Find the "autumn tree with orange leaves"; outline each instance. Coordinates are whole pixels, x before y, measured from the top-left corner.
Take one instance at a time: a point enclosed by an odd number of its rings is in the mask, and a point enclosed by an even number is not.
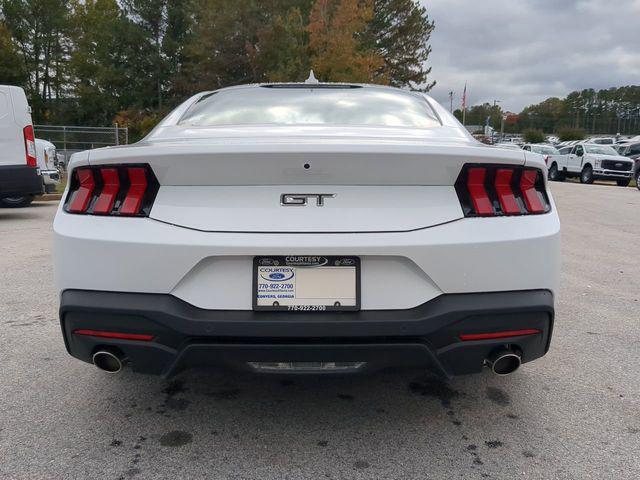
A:
[[[360,41],[367,29],[368,24],[374,18],[373,0],[317,0],[312,9],[307,29],[309,33],[309,48],[311,63],[319,79],[339,82],[388,83],[383,70],[381,70],[385,63],[384,59],[380,53],[374,49],[364,47]]]
[[[197,92],[243,83],[304,81],[313,68],[318,79],[325,82],[369,82],[427,91],[433,85],[428,65],[429,43],[434,24],[420,0],[4,0],[0,0],[0,83],[16,84],[25,88],[32,107],[34,121],[58,124],[107,125],[114,121],[131,127],[132,140],[144,134],[155,122],[182,101]]]

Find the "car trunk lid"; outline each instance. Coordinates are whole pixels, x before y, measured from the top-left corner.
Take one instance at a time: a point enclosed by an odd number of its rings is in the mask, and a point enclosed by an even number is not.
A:
[[[523,152],[495,149],[451,135],[436,139],[424,132],[419,136],[411,131],[378,131],[363,135],[341,135],[324,130],[317,135],[279,134],[228,135],[223,138],[191,138],[187,141],[171,140],[91,152],[90,164],[129,162],[150,164],[161,185],[149,217],[178,226],[211,232],[334,233],[380,232],[406,231],[429,227],[463,218],[463,213],[453,185],[465,163],[500,163],[522,166],[525,160]],[[325,195],[323,205],[317,205],[318,194]],[[291,195],[296,201],[283,201],[283,195]]]

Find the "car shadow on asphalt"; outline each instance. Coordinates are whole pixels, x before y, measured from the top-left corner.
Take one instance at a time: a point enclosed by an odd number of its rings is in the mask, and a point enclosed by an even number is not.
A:
[[[457,442],[465,442],[465,425],[472,421],[472,429],[482,428],[483,423],[499,418],[507,425],[517,421],[529,407],[523,397],[514,402],[509,392],[512,388],[526,391],[527,377],[516,374],[508,378],[496,377],[488,372],[447,381],[433,375],[407,372],[388,372],[356,377],[322,376],[276,376],[196,370],[190,370],[167,380],[126,372],[116,377],[107,377],[97,372],[102,387],[108,389],[113,413],[129,419],[152,419],[155,426],[165,426],[155,433],[161,446],[177,447],[190,443],[197,436],[234,438],[249,433],[256,438],[269,431],[269,442],[277,440],[281,449],[296,448],[300,441],[323,447],[347,435],[396,430],[414,431],[418,425],[431,429],[431,434],[455,436]],[[486,443],[500,447],[501,439],[486,438]],[[146,431],[145,437],[154,434]]]

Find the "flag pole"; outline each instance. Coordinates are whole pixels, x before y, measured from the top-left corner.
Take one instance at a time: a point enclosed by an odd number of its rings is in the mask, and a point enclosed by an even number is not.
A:
[[[467,91],[467,82],[465,82],[465,83],[462,100],[462,107],[463,111],[462,113],[463,117],[462,122],[464,127],[466,124],[466,111]]]

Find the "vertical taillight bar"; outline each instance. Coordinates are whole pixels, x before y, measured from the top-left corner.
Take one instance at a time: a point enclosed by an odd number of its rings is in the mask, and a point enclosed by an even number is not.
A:
[[[119,191],[120,185],[118,170],[115,168],[103,168],[99,169],[103,185],[102,190],[93,207],[93,213],[105,215],[110,213],[114,205],[116,197]]]
[[[32,125],[27,125],[23,130],[23,134],[25,147],[26,161],[27,165],[31,167],[37,167],[37,156],[36,151],[34,130]]]
[[[479,167],[475,167],[468,170],[467,186],[474,209],[478,215],[493,215],[494,212],[492,204],[488,196],[484,183],[485,183],[486,169]]]
[[[92,196],[95,186],[93,171],[88,168],[82,168],[77,170],[76,171],[77,177],[79,185],[78,189],[73,193],[68,206],[68,211],[74,213],[81,213],[86,211]]]
[[[122,205],[120,209],[120,214],[125,215],[135,215],[139,213],[147,186],[146,173],[144,168],[140,167],[131,167],[126,169],[130,180],[130,186]]]
[[[511,185],[514,172],[512,169],[499,169],[496,171],[495,184],[496,193],[502,210],[506,215],[517,215],[521,214],[520,207],[516,199]]]
[[[520,183],[520,187],[527,210],[531,213],[542,213],[546,210],[535,187],[538,175],[538,170],[527,169],[522,172]]]

